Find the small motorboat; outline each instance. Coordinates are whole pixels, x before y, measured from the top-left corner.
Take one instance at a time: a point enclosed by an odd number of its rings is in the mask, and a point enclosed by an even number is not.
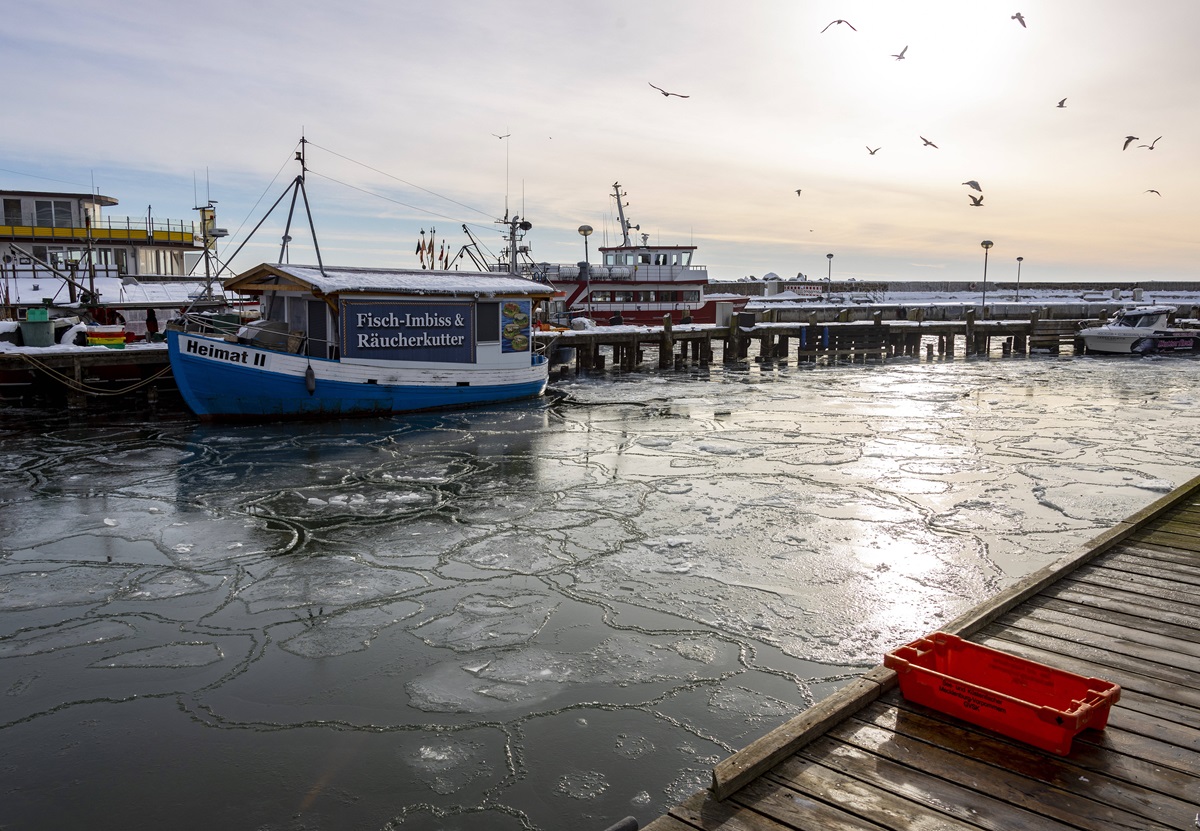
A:
[[[1088,353],[1131,354],[1193,352],[1200,351],[1200,331],[1171,327],[1168,322],[1170,315],[1176,311],[1175,307],[1162,305],[1141,305],[1118,310],[1108,322],[1099,326],[1082,329],[1078,334]]]

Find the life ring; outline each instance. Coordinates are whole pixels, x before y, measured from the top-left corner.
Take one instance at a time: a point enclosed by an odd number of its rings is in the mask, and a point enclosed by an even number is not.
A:
[[[970,290],[975,290],[977,287],[976,283],[972,282],[969,286]]]

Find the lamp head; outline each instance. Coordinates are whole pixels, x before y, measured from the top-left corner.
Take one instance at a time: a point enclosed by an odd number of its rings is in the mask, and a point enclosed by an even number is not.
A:
[[[834,255],[832,253],[828,253],[826,256],[827,258],[831,260],[832,259]]]
[[[1023,257],[1022,256],[1018,256],[1016,259],[1018,262],[1019,263],[1023,261]]]
[[[593,228],[589,225],[584,224],[578,227],[578,233],[586,238],[588,236],[593,232]]]
[[[981,246],[986,250],[991,248],[995,244],[990,240],[985,240],[981,242]]]

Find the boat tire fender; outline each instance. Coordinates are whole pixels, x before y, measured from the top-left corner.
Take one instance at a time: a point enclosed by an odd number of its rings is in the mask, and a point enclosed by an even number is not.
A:
[[[305,386],[307,391],[310,396],[315,393],[316,383],[315,373],[311,365],[306,368],[305,375]]]

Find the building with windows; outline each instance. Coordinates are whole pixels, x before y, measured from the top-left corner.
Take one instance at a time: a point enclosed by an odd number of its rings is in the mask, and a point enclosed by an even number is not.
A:
[[[203,255],[205,240],[204,230],[192,221],[155,219],[148,208],[146,216],[140,218],[107,216],[104,210],[118,205],[116,198],[95,194],[0,190],[3,212],[0,218],[0,259],[8,276],[51,277],[56,272],[84,277],[134,277],[141,281],[160,279],[178,280],[186,276],[194,263]],[[212,222],[211,209],[204,209],[201,222]]]

